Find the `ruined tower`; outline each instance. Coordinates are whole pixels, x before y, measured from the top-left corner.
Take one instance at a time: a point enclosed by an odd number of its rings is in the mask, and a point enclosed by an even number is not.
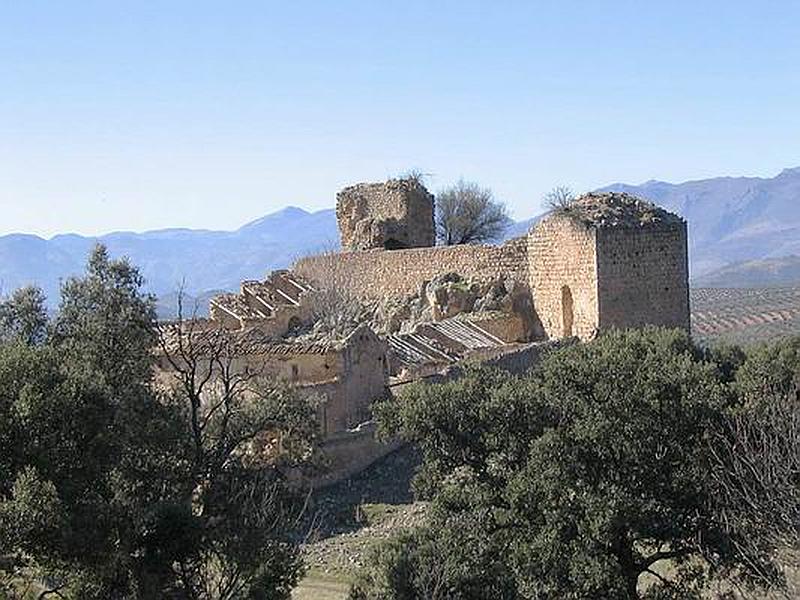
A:
[[[342,247],[346,250],[363,250],[377,248],[392,250],[396,249],[434,246],[435,234],[433,216],[433,197],[417,179],[392,179],[384,183],[363,183],[345,188],[337,194],[336,213]]]
[[[575,336],[590,338],[600,329],[638,327],[651,324],[689,329],[688,261],[686,221],[646,201],[624,193],[606,192],[585,194],[566,207],[556,210],[534,227],[529,236],[529,276],[534,305],[548,338]]]

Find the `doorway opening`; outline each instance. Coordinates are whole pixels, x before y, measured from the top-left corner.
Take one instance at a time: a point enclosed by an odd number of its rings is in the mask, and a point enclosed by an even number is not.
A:
[[[573,305],[573,299],[571,291],[568,286],[563,286],[561,290],[562,320],[562,337],[571,337],[573,334],[573,324],[574,320]]]
[[[384,249],[391,250],[406,249],[407,245],[400,241],[394,238],[388,238],[383,245]]]

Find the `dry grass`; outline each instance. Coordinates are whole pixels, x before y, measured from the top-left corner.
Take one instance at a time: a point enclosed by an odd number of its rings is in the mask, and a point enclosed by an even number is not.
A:
[[[327,575],[313,571],[310,571],[293,591],[292,596],[292,600],[344,600],[347,598],[350,584],[349,581]]]

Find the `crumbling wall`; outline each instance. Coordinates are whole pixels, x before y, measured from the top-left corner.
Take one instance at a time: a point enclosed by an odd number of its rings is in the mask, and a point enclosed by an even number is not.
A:
[[[231,311],[227,310],[220,304],[218,298],[212,298],[209,303],[209,313],[210,319],[221,324],[221,325],[227,329],[234,330],[243,328],[242,319]]]
[[[327,379],[301,379],[300,390],[307,394],[316,394],[322,398],[323,402],[319,408],[319,418],[322,425],[323,436],[327,437],[333,433],[347,430],[369,419],[369,408],[372,402],[385,394],[388,379],[387,362],[387,345],[367,325],[362,325],[350,334],[341,348],[325,357],[324,366]]]
[[[231,358],[230,371],[237,373],[248,373],[254,381],[260,378],[281,380],[292,384],[301,394],[318,396],[321,401],[317,412],[323,436],[349,429],[369,418],[368,408],[374,400],[384,395],[388,379],[386,354],[388,346],[368,326],[362,325],[343,341],[330,344],[280,343],[256,346],[236,352]],[[156,384],[166,389],[173,389],[181,383],[176,379],[173,366],[165,355],[159,355],[155,375]],[[198,376],[202,377],[211,370],[218,375],[220,365],[204,357],[197,365]]]
[[[291,383],[304,382],[322,382],[330,379],[341,369],[339,356],[337,352],[331,351],[325,354],[307,353],[285,354],[281,353],[254,355],[241,358],[242,362],[246,362],[250,370],[261,375],[281,379]]]
[[[388,378],[387,355],[387,344],[374,333],[368,326],[362,325],[349,336],[341,355],[343,374],[341,380],[340,401],[336,410],[338,414],[333,417],[340,425],[339,429],[348,429],[370,418],[369,409],[371,403],[385,394]]]
[[[477,325],[487,333],[508,344],[527,342],[532,335],[528,328],[523,317],[515,313],[498,313],[475,313],[466,315],[466,319]]]
[[[264,281],[247,280],[242,282],[240,292],[236,294],[221,294],[212,298],[209,305],[210,318],[229,330],[244,330],[250,328],[256,328],[265,334],[276,337],[281,337],[310,318],[311,310],[307,296],[311,289],[289,272],[284,270],[278,270],[270,273]]]
[[[466,278],[485,279],[507,276],[522,282],[528,282],[528,264],[526,256],[526,239],[521,237],[499,246],[479,245],[446,246],[389,251],[379,250],[345,253],[333,253],[301,259],[294,264],[293,271],[321,287],[331,281],[363,299],[379,300],[389,297],[402,297],[418,292],[423,284],[438,275],[453,272]]]
[[[636,228],[602,229],[597,232],[597,250],[599,325],[603,328],[615,327],[622,328],[656,325],[689,329],[690,324],[687,239],[686,222]]]
[[[321,487],[339,482],[362,471],[379,459],[400,447],[403,443],[397,439],[379,441],[376,432],[377,428],[375,422],[366,422],[356,429],[335,433],[323,441],[320,448],[326,460],[326,469],[309,483],[314,487]]]
[[[574,336],[587,339],[594,335],[599,323],[597,292],[596,230],[565,216],[553,215],[538,223],[529,236],[529,262],[530,284],[534,306],[546,334],[551,339]]]
[[[417,179],[395,179],[382,183],[363,183],[345,188],[337,194],[336,213],[343,248],[347,250],[386,249],[395,249],[434,246],[435,236],[433,209],[434,198]]]

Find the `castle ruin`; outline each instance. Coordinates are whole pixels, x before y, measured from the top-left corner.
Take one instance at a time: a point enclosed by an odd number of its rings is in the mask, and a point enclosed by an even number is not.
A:
[[[259,367],[266,376],[281,378],[324,399],[319,410],[320,426],[338,476],[351,473],[388,450],[374,441],[371,428],[359,424],[369,420],[369,403],[412,380],[446,376],[458,362],[481,362],[518,372],[529,368],[546,346],[571,337],[587,341],[605,329],[655,325],[689,329],[687,229],[685,220],[637,197],[617,192],[589,193],[543,217],[527,234],[499,245],[434,246],[434,198],[416,178],[351,186],[338,193],[336,211],[343,251],[300,259],[288,270],[272,272],[264,281],[243,281],[240,293],[220,295],[211,301],[209,321],[203,327],[221,328],[244,341],[241,360]],[[364,322],[353,322],[349,331],[327,332],[320,326],[319,308],[331,303],[330,292],[370,308]]]
[[[684,220],[644,200],[619,192],[587,193],[567,207],[552,212],[535,225],[527,235],[496,245],[428,246],[389,251],[374,247],[355,252],[304,258],[295,263],[293,272],[309,281],[334,280],[365,300],[412,294],[428,281],[445,273],[456,273],[473,280],[508,278],[528,287],[531,299],[531,317],[542,323],[545,340],[576,336],[584,340],[592,338],[601,329],[639,327],[649,324],[689,329],[689,306],[687,228]],[[341,231],[343,247],[353,238],[344,227]]]
[[[363,183],[345,188],[337,194],[336,213],[343,250],[383,249],[388,250],[433,246],[435,239],[433,204],[433,197],[416,178],[390,180],[384,183]]]

